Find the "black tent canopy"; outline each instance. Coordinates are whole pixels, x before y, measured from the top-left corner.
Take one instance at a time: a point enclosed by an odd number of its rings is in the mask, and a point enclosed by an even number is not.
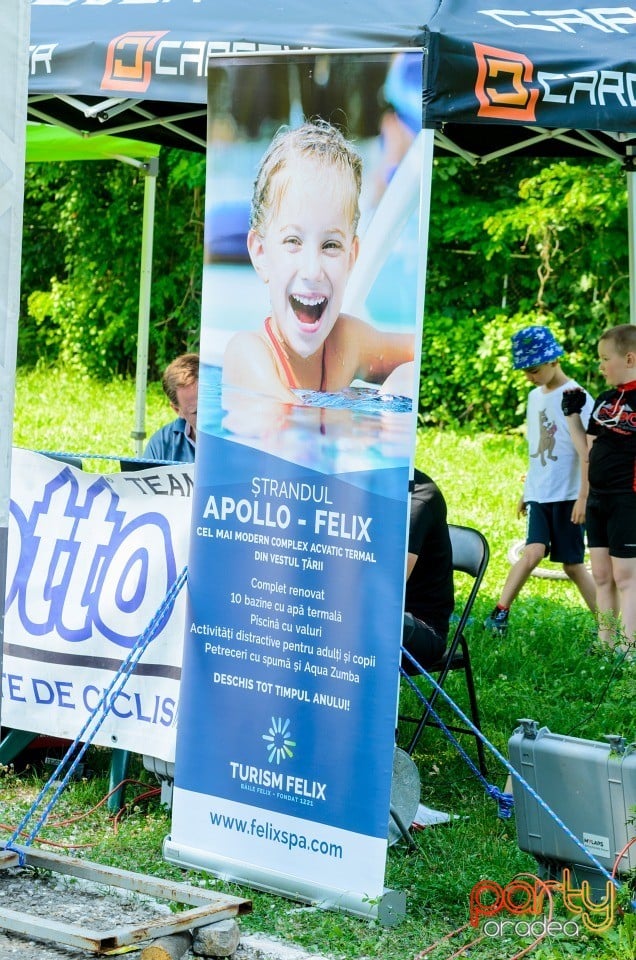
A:
[[[83,0],[33,0],[30,50],[29,117],[65,125],[86,133],[110,133],[203,150],[205,143],[206,68],[209,54],[290,49],[329,49],[419,46],[426,52],[423,96],[424,126],[434,129],[436,150],[459,153],[471,162],[516,150],[539,155],[574,155],[589,152],[608,157],[630,157],[636,129],[636,8],[621,5],[592,7],[547,0],[531,10],[521,0],[508,0],[505,6],[488,7],[471,0],[323,0],[318,9],[299,0],[280,0],[275,6],[240,0],[224,5],[208,0],[105,0],[97,5]]]

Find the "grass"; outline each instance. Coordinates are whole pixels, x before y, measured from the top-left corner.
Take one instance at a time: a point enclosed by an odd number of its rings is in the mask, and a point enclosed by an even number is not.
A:
[[[103,383],[62,370],[37,369],[29,371],[19,371],[17,375],[13,441],[16,446],[50,452],[93,453],[103,457],[135,457],[136,451],[131,435],[135,425],[135,385],[133,381],[120,379]],[[159,383],[152,383],[147,386],[146,431],[148,437],[173,416]],[[119,470],[114,460],[90,459],[84,465],[85,469],[97,472]]]
[[[507,556],[511,543],[524,537],[524,524],[514,517],[525,465],[524,439],[519,435],[502,436],[431,430],[418,434],[416,460],[441,486],[448,502],[450,521],[479,527],[490,541],[491,561],[476,606],[470,639],[485,735],[503,755],[519,717],[531,717],[554,732],[596,739],[615,732],[635,741],[636,721],[633,668],[616,666],[609,657],[588,654],[594,623],[570,582],[531,578],[512,610],[510,631],[505,639],[490,637],[479,626],[496,599],[509,566]],[[470,888],[483,877],[504,884],[520,871],[534,871],[535,860],[518,849],[514,820],[499,820],[496,806],[450,744],[435,730],[424,736],[416,758],[422,782],[421,801],[459,815],[454,824],[418,832],[413,853],[400,843],[388,851],[386,886],[407,892],[407,918],[395,929],[332,912],[316,911],[283,899],[190,873],[190,880],[253,899],[253,914],[241,921],[243,928],[284,937],[310,950],[344,958],[378,957],[394,960],[416,957],[427,946],[468,920]],[[45,370],[18,375],[14,443],[37,449],[134,455],[131,439],[134,403],[134,385],[123,381],[104,385]],[[41,835],[63,844],[91,844],[77,853],[99,862],[166,877],[182,878],[182,871],[162,860],[162,842],[170,827],[170,818],[155,798],[134,803],[132,798],[143,789],[128,787],[129,805],[116,828],[104,805],[73,825],[47,826]],[[531,955],[539,960],[575,957],[624,960],[636,957],[636,917],[628,916],[603,936],[545,940]],[[108,791],[108,751],[92,747],[88,756],[97,776],[86,783],[73,783],[52,815],[56,822],[91,809]],[[2,782],[2,821],[13,827],[42,784],[42,770],[36,767],[21,774],[6,770]],[[483,941],[469,955],[477,960],[513,957],[525,944],[520,939]],[[149,433],[169,417],[167,406],[156,383],[149,391]],[[494,758],[490,760],[490,781],[503,789],[507,773]],[[134,758],[132,775],[150,781],[138,758]],[[462,703],[462,684],[457,676],[450,688]],[[439,960],[452,952],[449,945],[430,957]]]

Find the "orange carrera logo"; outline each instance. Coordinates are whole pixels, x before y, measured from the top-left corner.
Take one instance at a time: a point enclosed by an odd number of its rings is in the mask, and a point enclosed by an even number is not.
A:
[[[533,63],[522,54],[474,43],[478,69],[475,91],[479,104],[478,117],[502,120],[513,120],[526,123],[535,121],[535,106],[539,93],[538,89],[529,87],[533,79]]]
[[[108,45],[104,75],[101,84],[101,89],[139,93],[144,93],[148,88],[152,74],[152,62],[146,55],[152,51],[157,43],[169,31],[133,31],[114,38]]]

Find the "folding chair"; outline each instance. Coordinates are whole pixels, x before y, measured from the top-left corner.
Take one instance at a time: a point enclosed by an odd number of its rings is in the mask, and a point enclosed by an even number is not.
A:
[[[433,675],[440,687],[444,688],[447,677],[453,671],[464,670],[470,709],[470,718],[477,729],[481,731],[480,719],[469,650],[465,632],[473,605],[489,562],[489,548],[485,537],[475,529],[449,523],[449,530],[452,548],[453,570],[473,577],[473,583],[444,655],[426,671]],[[400,716],[399,720],[415,724],[416,728],[406,748],[407,754],[412,754],[426,726],[440,726],[430,712],[439,697],[439,690],[433,689],[420,717]],[[448,723],[447,728],[455,733],[467,733],[475,737],[480,771],[486,777],[485,753],[482,742],[469,727]]]

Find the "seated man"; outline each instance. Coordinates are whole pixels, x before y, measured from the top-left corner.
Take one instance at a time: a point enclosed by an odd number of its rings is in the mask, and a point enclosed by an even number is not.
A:
[[[162,385],[173,411],[177,414],[177,418],[154,433],[148,442],[144,451],[144,457],[161,461],[176,461],[188,463],[194,462],[195,453],[199,370],[199,355],[192,353],[187,353],[178,357],[169,364],[162,377]]]
[[[442,656],[446,647],[450,619],[454,606],[452,551],[447,522],[447,507],[442,493],[430,477],[415,468],[414,475],[414,487],[411,499],[403,639],[402,644],[421,666],[428,668]],[[412,664],[403,657],[403,668],[411,675],[416,672]]]

